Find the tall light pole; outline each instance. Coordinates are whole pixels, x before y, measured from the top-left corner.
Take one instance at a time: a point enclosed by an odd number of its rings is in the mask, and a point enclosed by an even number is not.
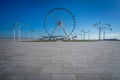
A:
[[[35,31],[35,40],[37,40],[37,31]]]
[[[99,29],[99,40],[101,40],[101,33],[103,26],[103,25],[100,21],[99,23],[95,23],[94,26],[95,27],[98,29]]]
[[[15,36],[16,26],[17,28],[16,24],[12,24],[12,27],[9,28],[9,30],[13,30],[13,40],[15,40],[15,38],[16,34]]]
[[[88,30],[88,37],[90,41],[91,32],[92,31]]]
[[[24,26],[19,23],[16,23],[16,25],[18,28],[18,33],[19,41],[21,41],[21,26]]]
[[[19,25],[19,41],[21,41],[21,31],[20,33],[21,30]]]
[[[29,25],[26,25],[27,29],[27,40],[30,40],[30,36]]]
[[[13,24],[13,37],[15,41],[15,36],[16,26],[17,25]]]
[[[82,33],[79,33],[80,37],[81,35],[81,41],[82,39]]]
[[[102,28],[103,32],[103,39],[105,39],[106,28],[107,30],[108,28],[111,32],[112,28],[109,27],[112,25],[108,24],[104,24],[104,27]]]
[[[88,32],[88,39],[91,40],[91,35],[93,32],[92,33],[89,29]]]
[[[89,32],[85,30],[81,30],[82,33],[83,31],[84,39],[85,41],[86,33],[87,33]]]

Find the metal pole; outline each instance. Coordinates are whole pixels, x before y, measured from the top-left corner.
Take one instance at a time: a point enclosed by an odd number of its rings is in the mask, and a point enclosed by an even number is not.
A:
[[[84,33],[84,41],[85,39],[85,31]]]
[[[27,30],[28,34],[27,35],[28,40],[30,40],[30,34],[29,29],[29,25],[26,25],[27,27],[28,32]]]
[[[28,40],[30,40],[29,31],[28,33]]]
[[[20,29],[20,25],[19,28],[19,41],[21,41]]]
[[[98,30],[99,28],[99,34],[98,39],[101,40],[101,31],[103,27],[102,28],[103,24],[102,26],[101,22],[94,24],[94,28],[95,26]]]
[[[90,31],[89,33],[89,41],[90,39]]]
[[[33,31],[34,33],[34,40],[37,40],[37,31]]]
[[[13,40],[15,40],[15,30],[13,30]]]
[[[105,38],[105,29],[103,32],[103,41]]]
[[[82,34],[81,36],[81,41],[82,39]]]
[[[82,40],[82,34],[80,33],[79,34],[81,38],[79,39]]]
[[[35,30],[35,38],[37,41],[37,32]]]
[[[101,28],[99,28],[99,40],[101,40]]]

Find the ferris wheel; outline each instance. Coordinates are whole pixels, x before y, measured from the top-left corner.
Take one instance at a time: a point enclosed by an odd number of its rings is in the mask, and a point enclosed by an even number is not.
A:
[[[76,24],[75,18],[72,12],[69,10],[65,8],[55,8],[49,11],[48,12],[45,16],[43,24],[44,29],[48,36],[60,36],[69,37],[74,32]]]

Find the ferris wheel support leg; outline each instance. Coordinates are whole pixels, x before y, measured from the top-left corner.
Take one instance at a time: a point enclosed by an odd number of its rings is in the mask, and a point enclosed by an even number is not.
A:
[[[68,37],[68,36],[64,28],[61,26],[62,29],[66,36]]]
[[[55,32],[58,27],[59,26],[56,26],[53,31],[52,33],[52,37],[53,36]]]

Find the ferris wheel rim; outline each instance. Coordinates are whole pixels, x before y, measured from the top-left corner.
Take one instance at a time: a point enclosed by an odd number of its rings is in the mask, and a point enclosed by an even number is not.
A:
[[[46,24],[47,17],[54,12],[58,10],[59,10],[67,12],[67,14],[69,14],[72,18],[73,24],[72,29],[68,34],[68,36],[72,35],[73,31],[74,32],[76,24],[76,21],[74,16],[72,12],[69,10],[65,8],[54,8],[49,11],[47,13],[44,18],[43,26],[45,31],[47,34],[47,35],[51,35],[47,29]]]

